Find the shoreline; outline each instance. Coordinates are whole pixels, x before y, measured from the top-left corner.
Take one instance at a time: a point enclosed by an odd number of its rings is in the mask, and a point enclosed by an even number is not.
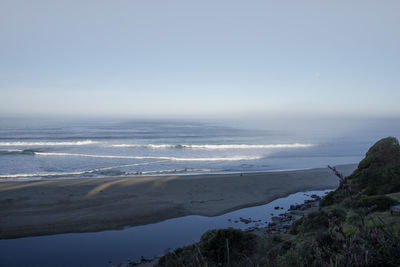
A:
[[[338,180],[334,174],[326,168],[304,170],[255,173],[189,175],[147,176],[138,176],[119,178],[90,178],[62,179],[31,181],[13,181],[0,183],[0,239],[20,238],[24,237],[68,233],[91,232],[115,229],[153,223],[176,217],[191,215],[215,216],[239,209],[268,203],[275,199],[300,191],[319,190],[338,187]],[[346,176],[356,168],[355,164],[337,166]]]
[[[116,178],[114,179],[123,178],[148,177],[155,177],[178,176],[187,176],[210,175],[225,175],[229,174],[232,175],[266,173],[274,173],[295,171],[299,171],[317,169],[322,169],[322,167],[318,167],[314,168],[304,168],[282,169],[265,170],[255,171],[229,171],[207,172],[173,172],[169,173],[167,172],[163,173],[149,174],[131,174],[116,176],[102,176],[80,177],[75,176],[67,177],[61,177],[53,178],[61,175],[56,175],[52,176],[50,175],[46,175],[51,178],[46,178],[46,176],[27,176],[29,178],[20,178],[16,177],[6,178],[0,178],[0,183],[5,182],[24,182],[39,181],[56,180],[85,179],[97,179]],[[340,166],[355,165],[358,163],[350,163],[348,164],[337,165]],[[34,179],[33,177],[38,177]]]

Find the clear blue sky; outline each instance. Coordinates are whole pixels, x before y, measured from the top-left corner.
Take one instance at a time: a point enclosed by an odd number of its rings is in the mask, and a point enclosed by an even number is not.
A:
[[[400,116],[400,1],[221,1],[215,0],[189,1],[84,1],[62,0],[36,1],[0,0],[0,112],[4,114],[101,115],[164,116],[205,116],[245,114],[326,114],[390,116]]]

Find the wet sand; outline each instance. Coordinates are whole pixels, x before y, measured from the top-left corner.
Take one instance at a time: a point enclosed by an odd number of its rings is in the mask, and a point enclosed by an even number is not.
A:
[[[274,172],[235,174],[212,174],[181,176],[137,176],[118,178],[90,178],[13,182],[0,182],[0,239],[63,233],[97,231],[153,223],[171,218],[194,214],[209,216],[219,215],[236,209],[268,203],[273,200],[299,191],[328,189],[337,187],[339,179],[327,168],[305,170]],[[352,164],[339,166],[338,169],[346,175],[350,174],[357,166]]]

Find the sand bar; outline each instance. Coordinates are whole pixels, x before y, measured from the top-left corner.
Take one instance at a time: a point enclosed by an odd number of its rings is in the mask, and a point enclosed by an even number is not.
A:
[[[264,204],[282,196],[301,191],[334,188],[338,185],[338,180],[328,168],[306,170],[273,172],[235,174],[214,174],[175,176],[138,176],[118,178],[90,178],[13,182],[0,182],[0,239],[74,232],[86,232],[121,228],[127,226],[132,226],[152,223],[171,218],[194,214],[209,216],[215,216],[240,208]],[[357,165],[342,165],[337,168],[347,176],[355,169]]]

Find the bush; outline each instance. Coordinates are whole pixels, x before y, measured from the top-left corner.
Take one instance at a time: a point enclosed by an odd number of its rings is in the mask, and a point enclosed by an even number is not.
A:
[[[320,200],[320,205],[321,207],[330,205],[334,204],[335,200],[335,191],[331,191]]]
[[[297,235],[301,230],[302,224],[303,226],[304,217],[303,217],[299,219],[298,219],[292,223],[292,224],[290,228],[289,233],[293,235]]]
[[[378,195],[374,196],[366,196],[361,198],[361,205],[366,208],[370,208],[374,206],[373,211],[383,211],[387,210],[393,205],[397,204],[397,201],[393,200],[393,199],[383,195]]]
[[[335,208],[331,210],[330,211],[330,215],[331,215],[337,218],[337,220],[341,221],[341,222],[345,220],[347,215],[347,214],[345,210],[340,208]]]
[[[324,230],[328,228],[329,224],[329,220],[327,215],[325,212],[317,211],[316,212],[312,212],[301,218],[293,223],[290,229],[290,234],[294,234],[311,232],[315,231]]]
[[[199,243],[176,249],[175,251],[171,252],[160,258],[157,266],[200,266],[224,264],[228,262],[240,264],[246,257],[250,257],[256,250],[257,242],[257,238],[254,234],[231,228],[226,229],[208,231],[201,236]],[[229,248],[229,260],[227,250],[228,246]]]
[[[196,259],[202,258],[201,257],[196,249],[195,245],[190,245],[181,248],[177,248],[174,252],[170,252],[160,258],[156,266],[168,267],[172,267],[186,265],[191,265],[195,258]]]
[[[226,229],[218,230],[211,230],[202,235],[201,239],[199,244],[201,251],[205,257],[216,263],[221,263],[226,262],[227,258],[227,244],[229,247],[229,254],[230,260],[236,260],[243,257],[243,255],[250,256],[254,252],[256,245],[256,237],[254,234],[231,228]]]
[[[286,251],[281,255],[278,256],[276,260],[276,265],[279,266],[323,266],[324,262],[321,257],[316,245],[308,242],[298,242],[295,246]]]
[[[346,220],[347,225],[348,224],[354,224],[358,223],[361,219],[360,214],[355,213],[357,212],[351,211],[349,212],[348,212]]]

